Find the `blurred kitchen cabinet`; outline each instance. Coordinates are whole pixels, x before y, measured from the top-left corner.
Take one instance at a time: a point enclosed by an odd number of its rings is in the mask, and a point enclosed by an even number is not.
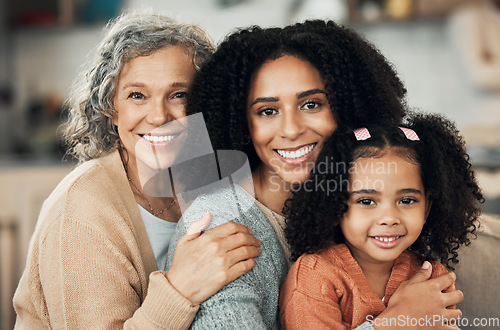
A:
[[[346,0],[348,4],[350,22],[357,24],[374,23],[429,19],[439,19],[444,17],[457,7],[466,2],[471,1],[483,1],[481,0]]]
[[[81,0],[18,0],[9,2],[7,6],[8,16],[8,20],[11,27],[45,26],[67,26],[73,24],[74,18],[74,8],[76,2],[81,2]]]
[[[11,27],[16,28],[35,26],[64,26],[66,27],[78,24],[84,24],[98,22],[106,22],[110,19],[119,15],[123,5],[124,0],[27,0],[17,0],[15,1],[10,1],[7,7],[8,15],[8,20]]]

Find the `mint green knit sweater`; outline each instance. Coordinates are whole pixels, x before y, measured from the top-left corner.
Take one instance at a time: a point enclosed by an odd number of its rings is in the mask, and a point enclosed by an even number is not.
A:
[[[227,285],[217,293],[201,304],[198,312],[192,324],[190,329],[279,329],[278,308],[279,289],[285,278],[288,270],[287,261],[274,229],[268,219],[254,202],[254,199],[238,186],[233,185],[210,194],[199,196],[184,213],[171,240],[165,270],[169,270],[177,242],[186,231],[190,224],[200,218],[209,210],[212,214],[212,220],[209,229],[227,222],[236,222],[247,226],[252,229],[253,235],[261,241],[262,254],[256,259],[256,266],[247,273]]]

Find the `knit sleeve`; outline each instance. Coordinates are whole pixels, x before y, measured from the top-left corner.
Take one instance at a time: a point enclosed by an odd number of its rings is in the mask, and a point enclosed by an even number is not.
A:
[[[339,304],[339,299],[334,289],[330,286],[326,284],[328,280],[322,277],[319,272],[314,269],[314,265],[313,257],[308,258],[305,262],[303,256],[293,264],[281,289],[279,303],[281,324],[283,329],[348,329],[348,326],[342,322],[342,313]]]
[[[177,242],[192,222],[198,220],[207,210],[213,214],[209,229],[230,221],[243,224],[252,229],[253,235],[261,241],[261,254],[256,259],[256,265],[251,270],[225,286],[218,292],[201,304],[198,312],[192,324],[191,329],[279,329],[278,310],[278,304],[279,288],[285,277],[288,266],[282,249],[272,225],[258,207],[248,195],[240,189],[228,188],[196,199],[178,222],[177,229],[172,238],[168,252],[166,270],[170,267],[175,251],[175,246]]]
[[[81,221],[69,218],[54,223],[39,245],[40,283],[43,289],[46,307],[51,327],[55,329],[64,328],[74,329],[107,328],[114,329],[127,328],[134,329],[187,328],[198,310],[172,288],[163,273],[155,272],[151,274],[148,294],[144,301],[140,302],[143,288],[139,279],[138,270],[129,257],[129,252],[114,242],[98,228]]]

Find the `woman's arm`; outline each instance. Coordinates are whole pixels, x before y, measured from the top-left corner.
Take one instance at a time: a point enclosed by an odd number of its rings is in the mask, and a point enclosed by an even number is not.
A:
[[[433,279],[429,279],[432,272],[432,267],[429,262],[425,262],[422,268],[409,280],[405,282],[399,287],[391,298],[385,311],[378,315],[372,322],[373,328],[377,330],[388,329],[398,329],[399,327],[389,327],[391,319],[395,325],[396,320],[409,320],[406,324],[408,329],[456,329],[458,328],[442,323],[442,319],[456,319],[462,316],[460,309],[447,309],[448,306],[460,303],[463,299],[463,295],[460,290],[456,290],[449,292],[442,292],[454,284],[456,277],[453,272],[445,274]],[[423,322],[426,320],[436,320],[436,322]],[[417,326],[411,326],[417,322]]]
[[[39,243],[38,265],[39,271],[30,271],[28,276],[32,276],[27,285],[40,285],[41,289],[32,291],[41,293],[43,297],[35,297],[33,306],[39,310],[38,315],[48,315],[51,328],[57,329],[62,328],[162,328],[166,323],[180,328],[189,326],[198,308],[177,292],[170,284],[163,272],[153,272],[149,279],[149,286],[140,273],[143,271],[135,253],[126,249],[99,228],[79,220],[65,219],[53,224]],[[20,313],[19,318],[20,325],[25,321]],[[146,288],[149,292],[143,302]]]
[[[260,241],[251,235],[252,231],[245,226],[235,223],[227,223],[207,231],[201,236],[201,232],[210,224],[212,216],[208,211],[202,218],[191,225],[177,243],[167,275],[170,282],[182,295],[190,300],[194,305],[198,305],[210,297],[226,285],[247,272],[255,266],[255,259],[260,253]]]
[[[45,327],[58,328],[188,328],[194,318],[199,306],[182,295],[169,281],[165,271],[154,271],[149,278],[149,284],[144,272],[144,265],[137,249],[130,247],[139,243],[130,243],[135,240],[127,225],[118,217],[112,221],[117,224],[112,230],[121,233],[117,235],[80,219],[68,218],[54,221],[44,234],[35,236],[28,259],[28,265],[19,286],[14,302],[18,316],[16,328],[39,328],[43,323]],[[206,272],[205,278],[219,274],[222,266],[215,265],[207,259],[197,265]],[[193,287],[197,285],[208,288],[200,274],[186,277],[184,283]],[[248,238],[255,244],[256,240],[248,232],[248,228],[236,225],[236,234]],[[185,264],[192,265],[197,263],[188,255],[184,260]],[[218,291],[225,283],[214,283],[218,286],[212,290]],[[253,258],[251,254],[242,258]],[[219,237],[220,241],[226,240]]]

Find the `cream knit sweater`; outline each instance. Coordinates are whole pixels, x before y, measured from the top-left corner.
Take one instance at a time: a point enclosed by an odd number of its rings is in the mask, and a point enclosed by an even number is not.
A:
[[[105,329],[133,328],[146,329],[167,328],[172,329],[187,328],[191,323],[198,309],[176,291],[169,283],[163,271],[158,271],[150,243],[135,200],[118,153],[114,152],[107,156],[83,163],[68,175],[56,188],[44,204],[30,245],[27,264],[14,297],[14,306],[17,314],[16,329],[87,329],[94,328]]]

